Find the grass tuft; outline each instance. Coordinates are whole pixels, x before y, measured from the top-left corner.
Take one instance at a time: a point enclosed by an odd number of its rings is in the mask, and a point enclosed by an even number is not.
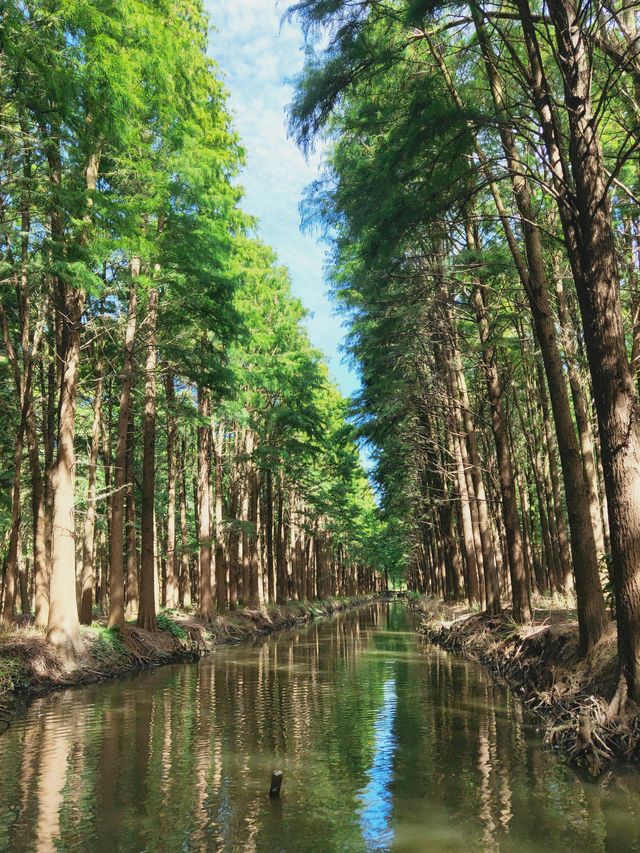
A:
[[[186,642],[188,639],[188,634],[185,629],[169,616],[167,611],[158,614],[157,619],[158,628],[169,633],[175,638],[181,641]]]

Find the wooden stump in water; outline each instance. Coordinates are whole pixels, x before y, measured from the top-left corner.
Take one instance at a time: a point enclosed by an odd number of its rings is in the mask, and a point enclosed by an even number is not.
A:
[[[271,784],[269,792],[269,796],[272,800],[279,797],[283,778],[283,771],[277,770],[272,772]]]

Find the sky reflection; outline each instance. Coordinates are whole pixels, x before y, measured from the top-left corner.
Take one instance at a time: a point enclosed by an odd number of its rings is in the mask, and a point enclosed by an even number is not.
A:
[[[392,797],[390,786],[393,775],[393,763],[397,742],[395,731],[395,722],[397,699],[395,676],[384,681],[383,694],[383,705],[377,713],[374,728],[374,749],[372,763],[366,774],[369,781],[357,797],[362,803],[360,823],[367,850],[388,850],[393,841],[394,831],[391,825]]]

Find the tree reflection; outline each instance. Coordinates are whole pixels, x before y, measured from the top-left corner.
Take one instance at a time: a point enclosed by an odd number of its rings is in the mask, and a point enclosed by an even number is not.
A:
[[[221,648],[197,666],[167,667],[132,680],[45,697],[33,703],[0,741],[0,848],[14,851],[68,849],[113,850],[354,851],[498,850],[503,851],[565,850],[602,851],[630,850],[640,833],[637,802],[640,785],[635,775],[613,777],[600,785],[584,784],[552,755],[540,750],[539,738],[514,697],[492,683],[480,668],[421,644],[402,605],[378,605],[247,646]],[[275,804],[266,797],[272,769],[284,770],[283,796]]]

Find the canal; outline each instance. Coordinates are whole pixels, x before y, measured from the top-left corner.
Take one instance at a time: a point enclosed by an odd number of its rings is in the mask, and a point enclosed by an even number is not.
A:
[[[493,684],[481,668],[423,643],[403,602],[370,606],[248,645],[221,647],[199,664],[164,667],[134,679],[65,691],[38,699],[19,713],[0,741],[0,851],[245,851],[295,853],[342,851],[575,851],[640,851],[640,779],[635,773],[615,774],[597,783],[583,782],[553,754],[542,749],[540,734],[510,692]],[[281,800],[270,801],[267,795],[272,769],[285,771]]]

